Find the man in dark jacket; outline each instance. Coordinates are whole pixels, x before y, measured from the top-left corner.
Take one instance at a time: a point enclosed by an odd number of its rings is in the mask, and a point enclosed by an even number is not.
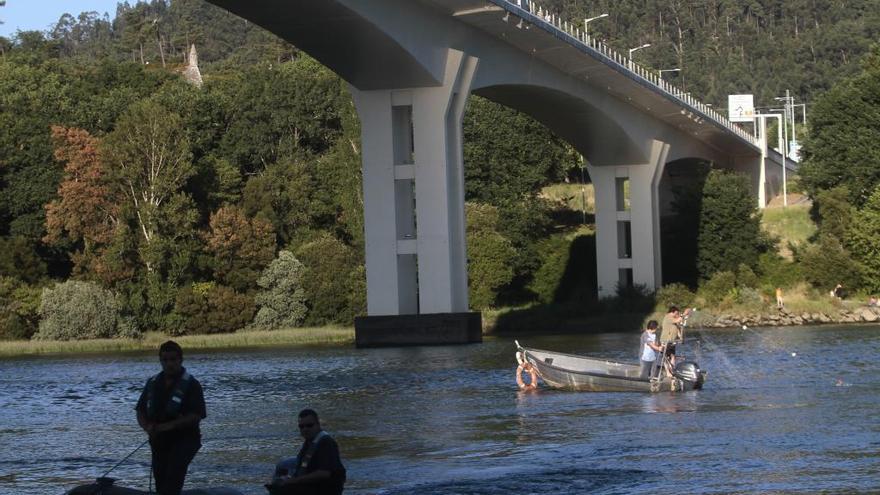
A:
[[[298,426],[304,442],[297,456],[278,463],[271,483],[266,485],[272,495],[338,495],[342,493],[347,472],[341,462],[337,443],[331,436],[322,430],[317,413],[311,409],[305,409],[298,414]]]
[[[152,467],[158,495],[179,495],[183,487],[188,467],[201,446],[199,422],[207,416],[202,386],[182,365],[183,356],[181,347],[173,341],[167,341],[160,346],[159,354],[162,371],[148,380],[136,406],[138,423],[149,436],[152,454]]]

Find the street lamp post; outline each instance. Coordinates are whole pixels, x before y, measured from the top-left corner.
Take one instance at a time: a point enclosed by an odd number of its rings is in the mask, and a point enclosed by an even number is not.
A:
[[[761,120],[764,122],[762,126],[765,135],[761,135],[762,143],[762,150],[767,149],[766,122],[766,118],[775,118],[779,120],[778,131],[778,145],[782,161],[783,197],[783,206],[787,208],[787,191],[786,168],[786,159],[785,140],[783,134],[787,119],[783,115],[777,114],[759,114],[755,115],[755,120]]]
[[[646,43],[642,45],[628,50],[628,58],[630,66],[630,70],[633,70],[633,62],[632,57],[634,52],[644,48],[650,47],[651,45],[650,43]]]
[[[588,35],[588,24],[593,21],[599,19],[603,18],[608,17],[609,14],[605,13],[598,16],[587,18],[584,21],[584,29],[585,35]]]
[[[682,70],[679,68],[674,68],[672,69],[662,69],[658,71],[660,78],[662,78],[664,72],[679,72]]]

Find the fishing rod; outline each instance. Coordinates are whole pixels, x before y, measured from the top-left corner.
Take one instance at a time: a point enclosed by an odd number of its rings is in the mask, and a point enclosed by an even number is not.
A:
[[[107,471],[100,477],[96,479],[100,484],[102,480],[108,480],[107,475],[115,469],[129,458],[138,451],[150,441],[148,439],[142,443],[135,449],[127,455],[121,460]]]

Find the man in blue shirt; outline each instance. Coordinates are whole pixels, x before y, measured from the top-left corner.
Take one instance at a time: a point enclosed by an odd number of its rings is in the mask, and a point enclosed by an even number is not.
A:
[[[650,320],[647,324],[644,332],[642,333],[640,341],[640,378],[645,379],[649,379],[651,375],[651,371],[656,362],[658,353],[662,348],[656,342],[656,331],[659,323],[655,320]]]

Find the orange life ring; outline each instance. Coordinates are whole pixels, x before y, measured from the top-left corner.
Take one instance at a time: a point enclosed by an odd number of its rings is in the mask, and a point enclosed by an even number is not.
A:
[[[519,365],[516,371],[516,380],[517,384],[521,390],[532,390],[537,388],[537,372],[531,363],[527,362]],[[523,380],[523,372],[529,373],[531,382],[527,383]]]

